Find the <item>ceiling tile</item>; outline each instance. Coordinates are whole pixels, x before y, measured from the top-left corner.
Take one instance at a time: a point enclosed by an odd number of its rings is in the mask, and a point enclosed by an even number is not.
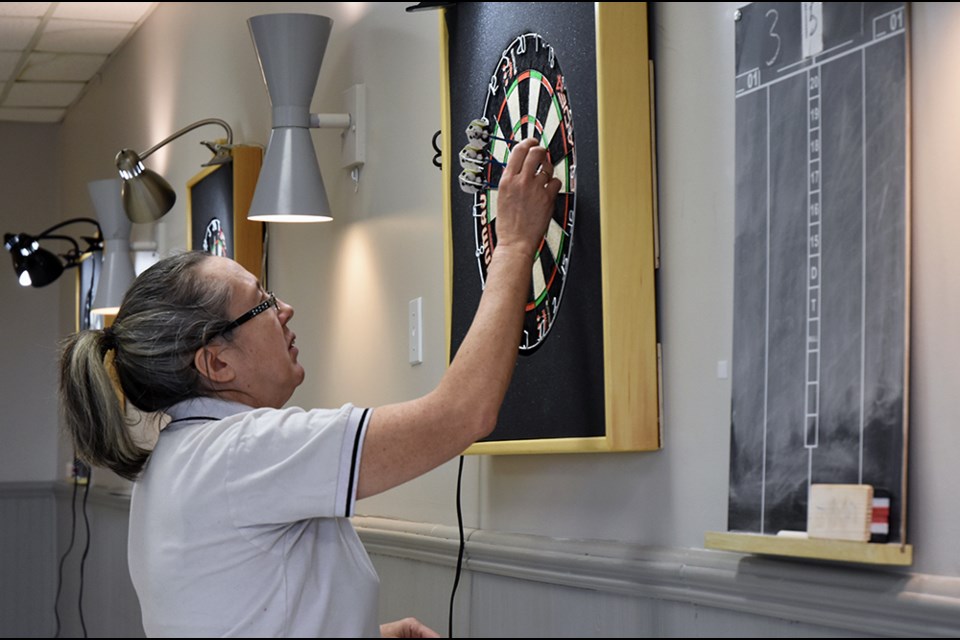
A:
[[[123,41],[132,26],[118,23],[106,23],[90,21],[64,20],[56,20],[52,19],[47,24],[36,46],[38,51],[109,54]]]
[[[3,106],[8,107],[67,107],[78,97],[85,84],[80,83],[16,82],[11,89]]]
[[[20,74],[18,79],[29,81],[62,81],[85,82],[92,78],[102,66],[107,59],[107,55],[95,54],[44,53],[34,53],[28,59],[26,66]],[[2,56],[0,56],[0,70],[2,70]]]
[[[52,3],[48,2],[0,2],[0,16],[40,17],[44,15]]]
[[[54,12],[53,17],[58,18],[114,21],[136,23],[156,4],[151,2],[61,2]]]
[[[0,107],[0,121],[37,122],[60,122],[64,117],[66,110],[57,108],[37,109],[26,109],[8,108]]]
[[[22,54],[19,52],[0,52],[0,78],[7,79],[15,70],[16,66],[19,61]]]
[[[55,122],[61,121],[67,109],[82,93],[85,83],[94,78],[108,58],[130,37],[132,30],[142,24],[159,3],[155,2],[0,2],[0,105],[0,120]],[[36,116],[28,115],[36,108]]]
[[[0,17],[0,50],[10,51],[23,49],[28,45],[41,21],[37,18]]]

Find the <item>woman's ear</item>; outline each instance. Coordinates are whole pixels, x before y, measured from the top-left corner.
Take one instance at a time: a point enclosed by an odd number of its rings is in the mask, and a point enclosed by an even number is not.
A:
[[[223,346],[219,345],[205,345],[196,351],[194,359],[194,363],[197,370],[200,374],[211,382],[216,383],[225,383],[230,382],[236,377],[236,373],[232,366],[224,359],[221,357],[224,350]]]

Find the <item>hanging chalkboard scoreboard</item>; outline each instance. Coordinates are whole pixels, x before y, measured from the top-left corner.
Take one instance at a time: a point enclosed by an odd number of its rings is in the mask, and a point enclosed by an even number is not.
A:
[[[742,6],[735,19],[736,41],[736,226],[729,509],[728,530],[764,534],[806,530],[810,484],[868,484],[891,498],[888,542],[904,542],[905,533],[909,307],[908,16],[906,3],[760,3]]]

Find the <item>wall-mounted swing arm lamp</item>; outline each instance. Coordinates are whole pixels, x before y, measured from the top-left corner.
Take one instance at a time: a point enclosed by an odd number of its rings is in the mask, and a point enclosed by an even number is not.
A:
[[[309,128],[337,128],[344,129],[341,166],[352,169],[356,181],[359,168],[365,161],[365,85],[356,85],[343,94],[347,113],[327,114],[311,114],[309,109],[333,23],[329,17],[313,14],[267,14],[249,18],[248,24],[272,107],[272,129],[264,161],[247,218],[267,222],[319,222],[332,220],[331,213]]]
[[[91,218],[73,218],[57,224],[36,235],[21,233],[16,234],[6,233],[4,237],[4,248],[11,253],[14,268],[21,286],[43,287],[55,281],[65,269],[78,266],[83,256],[90,252],[101,250],[103,246],[103,237],[99,223]],[[52,233],[68,225],[81,222],[92,224],[98,229],[96,237],[80,236],[87,245],[82,250],[76,239],[70,236]],[[40,246],[40,241],[55,240],[69,242],[73,248],[62,254],[56,254]]]
[[[179,130],[141,154],[138,154],[130,149],[123,149],[116,155],[116,164],[122,181],[121,194],[124,209],[131,222],[146,223],[157,221],[172,208],[176,200],[176,194],[168,182],[157,173],[144,167],[142,161],[159,149],[188,132],[208,124],[215,124],[224,128],[227,135],[225,144],[214,142],[202,142],[215,156],[202,166],[208,166],[227,163],[232,160],[231,152],[233,137],[232,129],[225,121],[214,118],[199,120]]]

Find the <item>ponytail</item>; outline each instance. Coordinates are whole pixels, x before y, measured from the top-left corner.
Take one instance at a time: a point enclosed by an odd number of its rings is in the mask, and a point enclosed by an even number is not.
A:
[[[61,408],[67,430],[72,437],[78,457],[88,463],[109,468],[122,477],[135,481],[150,453],[136,443],[127,423],[125,412],[105,363],[106,353],[116,346],[112,328],[103,331],[87,330],[72,335],[65,339],[61,346],[59,395]]]

